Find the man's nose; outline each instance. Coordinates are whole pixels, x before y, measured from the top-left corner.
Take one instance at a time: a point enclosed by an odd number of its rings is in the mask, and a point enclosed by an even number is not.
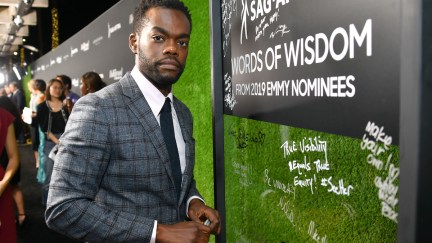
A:
[[[176,55],[178,55],[177,47],[175,42],[173,41],[167,41],[167,44],[164,49],[163,54]]]

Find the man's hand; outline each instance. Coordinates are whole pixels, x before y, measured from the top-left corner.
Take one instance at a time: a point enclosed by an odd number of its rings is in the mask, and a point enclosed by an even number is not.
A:
[[[200,223],[190,221],[188,222],[182,222],[172,225],[168,225],[158,224],[157,229],[156,238],[156,242],[161,243],[181,242],[184,243],[194,242],[201,243],[208,243],[210,235],[210,228]]]
[[[189,204],[188,216],[193,221],[186,222],[182,222],[172,225],[168,225],[158,224],[157,228],[156,239],[157,243],[182,242],[200,242],[208,242],[209,240],[210,234],[219,234],[221,230],[220,220],[219,213],[215,210],[205,205],[201,200],[197,199],[193,199]],[[212,223],[208,226],[203,223],[208,219]]]
[[[198,199],[193,199],[189,204],[188,217],[193,221],[202,224],[208,219],[211,223],[208,227],[209,227],[210,234],[211,233],[217,235],[220,233],[221,229],[220,221],[220,217],[218,211],[207,206],[200,200]]]

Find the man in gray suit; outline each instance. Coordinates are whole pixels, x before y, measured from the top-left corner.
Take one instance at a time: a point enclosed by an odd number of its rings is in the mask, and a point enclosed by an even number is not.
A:
[[[74,238],[99,242],[208,242],[210,234],[220,234],[220,219],[217,211],[205,205],[196,187],[193,175],[194,163],[194,140],[192,136],[192,117],[188,108],[171,94],[172,86],[182,74],[185,66],[191,29],[191,17],[187,8],[179,0],[143,0],[134,12],[133,32],[129,38],[130,49],[135,55],[135,68],[119,81],[95,93],[84,96],[75,104],[64,134],[61,138],[50,186],[46,214],[46,221],[49,227]],[[180,182],[175,184],[176,179],[171,152],[173,148],[169,146],[161,126],[164,109],[171,109],[170,119],[173,123],[179,168]]]
[[[11,92],[11,94],[10,98],[17,108],[21,115],[23,112],[23,110],[25,106],[25,98],[23,93],[19,87],[18,82],[14,81],[9,84],[9,88]],[[24,144],[25,142],[25,138],[24,131],[21,131],[19,135],[18,133],[16,136],[20,144]]]

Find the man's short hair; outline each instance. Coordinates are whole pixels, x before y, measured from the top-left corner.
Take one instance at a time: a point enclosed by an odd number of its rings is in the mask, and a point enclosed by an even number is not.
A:
[[[11,83],[10,81],[9,86],[12,86],[16,88],[19,88],[18,82],[14,81],[12,82]]]
[[[183,12],[189,21],[190,25],[190,30],[192,30],[192,22],[191,15],[188,8],[184,4],[182,1],[178,0],[142,0],[138,6],[136,7],[134,12],[133,29],[134,32],[139,34],[141,31],[146,21],[148,20],[145,15],[148,10],[155,7],[159,7],[171,9],[176,10]]]
[[[68,89],[69,90],[70,90],[72,86],[72,82],[70,77],[66,75],[62,74],[61,75],[57,75],[56,78],[59,78]]]

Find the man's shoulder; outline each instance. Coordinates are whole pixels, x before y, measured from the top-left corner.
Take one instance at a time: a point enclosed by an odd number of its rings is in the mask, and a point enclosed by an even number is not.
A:
[[[121,79],[111,84],[99,91],[97,92],[108,96],[117,96],[134,97],[138,94],[140,93],[139,87],[133,78],[130,74],[130,72],[127,72]]]

